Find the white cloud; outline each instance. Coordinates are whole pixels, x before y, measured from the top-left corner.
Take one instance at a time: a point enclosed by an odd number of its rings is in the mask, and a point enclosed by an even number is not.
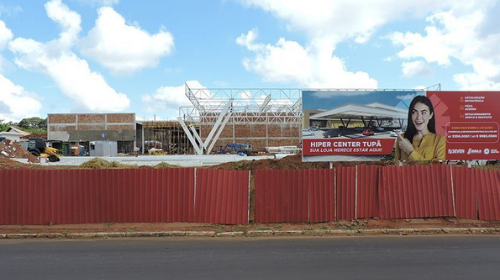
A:
[[[413,1],[381,0],[362,1],[342,0],[331,1],[327,0],[311,0],[307,1],[295,0],[239,0],[244,4],[257,7],[269,12],[277,17],[286,21],[289,29],[305,31],[310,38],[322,38],[327,37],[334,40],[337,43],[346,39],[351,38],[360,43],[366,42],[374,33],[379,28],[389,22],[415,16],[421,16],[434,9],[440,9],[448,7],[457,3],[468,3],[468,0],[444,0],[440,1],[428,0]]]
[[[6,26],[4,22],[0,20],[0,51],[3,50],[12,39],[13,38],[13,34],[11,30],[8,28]],[[3,57],[0,53],[0,72],[2,72],[3,71],[5,62]]]
[[[19,6],[17,5],[8,5],[6,6],[0,3],[0,16],[4,17],[11,17],[16,16],[21,12],[24,10]]]
[[[16,56],[15,62],[20,67],[29,70],[42,72],[50,77],[55,83],[62,93],[73,100],[74,104],[74,110],[96,112],[117,112],[125,110],[129,107],[130,101],[126,95],[117,92],[106,83],[103,77],[99,74],[91,71],[87,62],[74,54],[70,49],[78,38],[78,33],[80,30],[80,16],[71,10],[59,0],[53,0],[46,4],[47,15],[61,26],[62,30],[58,39],[45,43],[41,43],[31,39],[17,38],[9,44],[9,48]]]
[[[0,50],[3,50],[12,39],[13,38],[13,34],[11,30],[6,26],[5,22],[4,22],[0,20]]]
[[[104,7],[99,9],[99,16],[95,23],[95,27],[90,30],[87,37],[82,41],[81,50],[82,54],[95,60],[111,70],[114,74],[129,74],[147,67],[155,67],[159,62],[161,58],[169,54],[172,50],[174,46],[174,40],[172,35],[168,32],[162,30],[157,33],[152,35],[136,26],[127,25],[124,18],[110,7]]]
[[[78,2],[82,5],[84,5],[92,7],[111,6],[118,4],[121,1],[117,0],[71,0],[74,1]]]
[[[75,12],[70,10],[67,6],[63,4],[61,0],[53,0],[46,3],[45,7],[48,17],[59,24],[61,28],[60,37],[57,42],[58,47],[67,49],[71,47],[75,42],[81,29],[80,25],[81,23],[81,18],[79,14]]]
[[[340,0],[336,1],[318,0],[303,1],[277,0],[239,0],[243,4],[259,8],[270,13],[285,22],[287,30],[295,32],[303,32],[308,38],[308,43],[303,46],[281,37],[275,45],[254,43],[257,37],[256,29],[240,36],[236,42],[255,54],[255,58],[243,60],[247,69],[260,75],[266,80],[282,82],[295,81],[307,86],[321,85],[331,87],[342,87],[346,84],[350,87],[372,87],[377,83],[364,72],[350,73],[341,58],[335,55],[335,47],[341,42],[352,40],[357,43],[366,43],[381,27],[391,23],[427,17],[428,24],[423,35],[417,32],[395,32],[389,36],[393,43],[403,47],[397,56],[405,61],[403,70],[406,75],[423,74],[431,70],[423,65],[409,62],[422,58],[428,63],[435,63],[443,67],[449,67],[457,59],[464,64],[472,66],[475,72],[458,74],[454,79],[464,88],[469,88],[483,80],[488,80],[484,87],[496,86],[499,81],[498,75],[499,55],[500,32],[498,14],[500,7],[496,0],[475,1],[463,0],[450,0],[436,1],[432,0],[410,1],[382,0],[362,1]],[[486,67],[494,71],[490,78],[479,79],[473,75],[484,76],[485,71],[479,69],[486,59],[492,62]],[[316,73],[300,78],[301,68],[305,61],[304,68],[319,69]],[[293,66],[291,70],[285,66]]]
[[[130,101],[126,95],[122,93],[117,93],[114,89],[109,86],[101,75],[91,71],[87,62],[77,57],[73,53],[63,55],[55,59],[50,60],[47,66],[47,71],[49,75],[56,83],[61,90],[63,92],[72,99],[75,100],[75,106],[77,110],[89,110],[93,112],[106,112],[104,111],[118,112],[129,107]]]
[[[414,61],[410,62],[403,62],[402,64],[402,68],[403,76],[406,77],[423,76],[427,76],[432,74],[432,70],[426,62],[422,61]]]
[[[24,118],[39,116],[40,118],[40,111],[42,106],[37,96],[26,91],[23,87],[16,85],[11,81],[2,75],[0,73],[0,120],[4,120],[5,122],[14,121],[12,122],[19,121]]]
[[[4,76],[0,74],[0,119],[6,122],[13,121],[18,121],[24,118],[39,116],[42,105],[38,100],[40,98],[34,94],[27,91],[22,87],[15,84]],[[0,50],[3,50],[13,38],[13,32],[6,26],[4,22],[0,20]],[[2,70],[4,62],[4,58],[0,54],[0,70]]]
[[[492,22],[498,21],[498,14],[489,12],[498,4],[492,1],[473,1],[467,4],[459,2],[449,10],[436,12],[427,17],[428,25],[425,29],[425,33],[394,33],[389,36],[395,46],[403,46],[397,56],[405,60],[422,58],[429,63],[435,63],[442,66],[451,67],[455,62],[471,67],[474,71],[465,73],[458,73],[453,76],[454,80],[462,90],[487,90],[500,89],[500,50],[498,46],[500,42],[500,29],[493,26]]]
[[[119,0],[91,0],[92,3],[97,5],[104,6],[111,6],[119,3]]]
[[[154,93],[150,94],[146,94],[142,96],[142,100],[145,111],[149,113],[158,112],[162,112],[164,116],[171,119],[179,116],[179,107],[186,106],[193,106],[189,99],[185,95],[185,84],[175,87],[171,87],[167,86],[158,88]],[[203,89],[204,87],[197,81],[189,81],[185,83],[187,83],[190,88]]]
[[[280,38],[275,45],[254,43],[254,41],[258,36],[257,30],[253,29],[237,38],[236,42],[240,45],[244,46],[249,50],[255,53],[255,58],[244,58],[243,63],[244,67],[249,71],[254,72],[263,77],[264,80],[274,82],[289,83],[294,82],[306,87],[317,88],[327,87],[336,88],[348,88],[352,87],[363,88],[377,88],[377,82],[364,72],[348,72],[343,61],[338,57],[332,55],[334,47],[330,40],[323,40],[319,39],[312,42],[309,47],[305,48],[296,42]]]
[[[462,89],[469,90],[500,90],[500,68],[488,61],[489,62],[484,62],[485,66],[478,66],[482,63],[478,62],[475,62],[475,72],[464,73],[456,74],[453,78],[456,83],[460,85]],[[489,72],[488,69],[492,69]]]

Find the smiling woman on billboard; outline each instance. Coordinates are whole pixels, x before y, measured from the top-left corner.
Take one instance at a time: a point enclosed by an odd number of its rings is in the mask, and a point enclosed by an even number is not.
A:
[[[428,97],[421,95],[417,95],[412,101],[409,108],[407,130],[398,136],[395,148],[395,160],[415,160],[419,161],[426,160],[445,160],[446,154],[446,140],[444,136],[437,134],[436,135],[434,109],[432,103]]]

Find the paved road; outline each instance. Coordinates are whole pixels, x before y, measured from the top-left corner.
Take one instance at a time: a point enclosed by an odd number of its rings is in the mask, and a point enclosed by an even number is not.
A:
[[[498,279],[500,272],[500,236],[464,236],[414,237],[301,238],[247,238],[187,239],[183,238],[155,239],[73,240],[0,240],[0,279],[254,279],[411,279]]]

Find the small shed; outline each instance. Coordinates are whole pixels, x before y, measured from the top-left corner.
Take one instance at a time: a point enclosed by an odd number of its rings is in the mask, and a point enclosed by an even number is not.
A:
[[[12,126],[5,131],[0,132],[0,137],[6,137],[4,138],[13,141],[20,142],[21,138],[25,136],[30,135],[30,133],[26,132]]]
[[[89,150],[90,156],[117,156],[117,142],[115,141],[91,141],[89,144]]]

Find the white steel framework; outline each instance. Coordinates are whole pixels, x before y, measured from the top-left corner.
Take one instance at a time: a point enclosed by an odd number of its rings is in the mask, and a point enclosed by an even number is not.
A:
[[[193,106],[187,107],[180,107],[178,120],[198,154],[210,154],[214,146],[226,124],[239,125],[266,124],[266,139],[267,137],[267,126],[271,124],[287,124],[300,125],[303,117],[301,91],[300,89],[208,89],[204,88],[198,89],[190,89],[186,83],[185,88],[185,95],[189,99]],[[185,121],[202,125],[210,125],[212,128],[207,138],[203,141],[193,128],[186,125]]]
[[[179,117],[187,121],[195,122],[204,125],[212,124],[216,123],[219,116],[227,102],[231,102],[231,117],[228,123],[235,124],[263,124],[268,123],[299,124],[302,122],[301,89],[214,89],[200,88],[202,89],[189,88],[186,84],[185,89],[185,94],[191,102],[193,106],[179,108]]]

